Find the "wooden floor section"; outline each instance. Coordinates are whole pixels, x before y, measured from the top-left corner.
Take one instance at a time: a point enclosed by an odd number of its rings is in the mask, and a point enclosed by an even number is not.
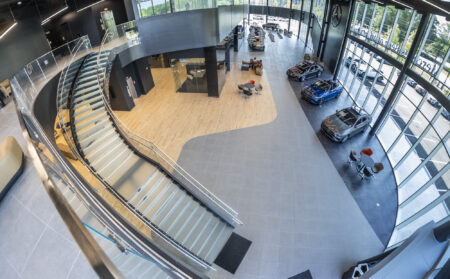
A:
[[[155,144],[176,161],[185,143],[191,139],[200,136],[249,127],[265,124],[272,122],[277,116],[276,108],[270,87],[265,74],[261,76],[256,76],[253,71],[240,71],[240,65],[235,63],[227,74],[227,79],[219,98],[208,97],[206,93],[176,93],[171,68],[163,68],[151,69],[155,86],[147,95],[143,95],[135,100],[135,107],[130,112],[115,111],[116,115],[131,131]],[[238,93],[237,84],[246,82],[252,80],[263,85],[262,94],[244,98]]]

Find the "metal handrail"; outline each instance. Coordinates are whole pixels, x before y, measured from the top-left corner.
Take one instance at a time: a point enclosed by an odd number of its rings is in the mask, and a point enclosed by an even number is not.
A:
[[[141,214],[137,211],[122,197],[109,185],[107,181],[94,170],[90,165],[86,163],[84,159],[79,152],[75,144],[74,138],[70,131],[70,128],[65,125],[66,121],[66,116],[62,108],[58,106],[58,118],[59,124],[63,132],[63,135],[72,153],[76,159],[83,163],[83,164],[96,178],[101,184],[123,204],[128,211],[136,216],[139,216],[141,220],[163,239],[173,246],[179,251],[189,258],[195,263],[201,267],[206,270],[216,270],[210,266],[210,265],[175,242],[169,238],[155,226],[150,222],[144,218],[143,219]],[[63,85],[64,86],[69,67],[67,67],[63,80],[64,80]],[[101,88],[100,79],[97,76],[97,80],[100,90]],[[58,101],[57,104],[59,106],[62,104]],[[72,64],[74,59],[72,59],[70,64]],[[99,53],[100,55],[102,51],[100,49]],[[60,95],[58,93],[58,98]],[[69,109],[68,107],[65,109]]]
[[[58,122],[60,126],[63,133],[62,133],[72,153],[80,162],[84,162],[82,157],[78,152],[74,144],[73,138],[69,132],[71,130],[65,125],[66,121],[64,110],[69,108],[60,107],[63,105],[62,96],[58,90],[57,99]],[[62,86],[62,90],[64,94],[64,88],[66,85],[67,75],[69,71],[70,67],[69,66],[61,73],[60,80],[60,85],[63,79]],[[80,45],[70,61],[68,65],[72,64],[77,56],[78,50],[83,46]],[[174,274],[180,273],[170,268],[166,268],[166,270],[170,270]],[[104,180],[99,179],[103,184]],[[65,101],[69,102],[69,98]],[[91,168],[90,171],[94,171]],[[121,237],[116,237],[119,239]]]
[[[151,150],[160,158],[174,170],[178,171],[181,176],[199,190],[202,194],[210,199],[213,203],[224,211],[235,224],[240,225],[244,223],[237,218],[238,213],[210,191],[203,185],[186,171],[171,158],[153,143],[130,131],[127,127],[115,114],[109,106],[109,101],[104,97],[109,95],[109,84],[107,82],[109,75],[106,68],[102,74],[98,72],[97,78],[102,75],[104,78],[103,86],[99,86],[103,92],[102,96],[105,103],[105,106],[110,116],[125,134],[140,144]],[[114,35],[106,32],[104,40]],[[100,69],[99,64],[100,54],[97,61],[98,64],[97,71]],[[104,43],[102,43],[99,53],[101,53]]]

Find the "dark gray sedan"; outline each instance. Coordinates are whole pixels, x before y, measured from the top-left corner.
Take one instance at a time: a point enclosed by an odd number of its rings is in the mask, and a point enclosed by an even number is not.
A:
[[[328,137],[332,140],[336,142],[345,142],[348,138],[353,136],[364,131],[366,127],[370,124],[371,120],[371,116],[366,113],[360,108],[355,106],[351,107],[345,108],[341,110],[337,110],[336,113],[324,119],[321,125],[321,131]]]

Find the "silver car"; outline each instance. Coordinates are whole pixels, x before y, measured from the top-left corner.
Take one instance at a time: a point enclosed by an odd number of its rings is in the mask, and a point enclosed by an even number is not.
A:
[[[367,126],[371,123],[371,116],[364,112],[361,108],[355,106],[351,107],[345,108],[341,110],[337,110],[335,114],[329,116],[322,121],[321,127],[321,131],[328,137],[332,140],[336,142],[345,142],[348,138],[353,136],[364,131]]]

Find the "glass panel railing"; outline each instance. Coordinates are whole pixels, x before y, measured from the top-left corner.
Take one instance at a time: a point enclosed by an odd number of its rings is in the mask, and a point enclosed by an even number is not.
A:
[[[157,273],[162,278],[191,278],[175,267],[145,243],[137,241],[136,232],[119,222],[125,222],[110,211],[93,192],[89,185],[76,174],[54,145],[33,113],[34,101],[48,81],[60,73],[57,105],[60,110],[58,115],[67,115],[67,100],[71,85],[68,74],[77,70],[76,63],[93,50],[86,35],[44,55],[29,64],[12,78],[10,82],[19,118],[26,140],[29,155],[49,195],[80,248],[84,253],[94,269],[101,278],[121,278],[125,275],[130,278],[136,278],[142,275],[151,276]],[[57,122],[61,127],[65,127],[68,122]]]
[[[108,101],[105,96],[109,96],[109,84],[107,83],[109,79],[110,67],[112,59],[115,55],[117,48],[110,48],[115,45],[112,34],[106,34],[101,47],[99,54],[107,49],[111,50],[109,66],[105,67],[103,72],[98,72],[99,83],[104,91],[103,95],[107,110],[117,126],[121,131],[123,136],[143,155],[156,162],[166,170],[192,194],[208,206],[219,215],[222,216],[231,226],[241,225],[242,223],[238,218],[238,213],[230,207],[189,174],[185,170],[153,143],[137,135],[128,129],[114,113],[110,107]],[[98,64],[100,61],[100,54],[98,57]],[[99,64],[97,69],[102,69]],[[103,77],[103,81],[100,81],[101,77]]]
[[[65,140],[69,147],[73,156],[86,167],[93,176],[97,183],[101,185],[111,193],[116,200],[125,206],[125,212],[129,212],[140,219],[141,223],[149,228],[151,232],[149,241],[174,260],[180,264],[185,266],[186,264],[197,269],[204,270],[209,270],[213,269],[210,264],[205,262],[191,253],[174,241],[145,218],[129,203],[110,186],[105,177],[98,173],[96,169],[85,160],[78,148],[79,144],[76,125],[72,123],[75,112],[75,107],[70,107],[70,103],[72,96],[72,87],[77,78],[74,74],[80,66],[85,67],[75,54],[61,76],[57,96],[57,108],[58,114],[57,121]],[[125,37],[115,36],[114,32],[107,32],[98,51],[87,58],[89,68],[93,67],[89,72],[91,77],[98,77],[91,80],[91,85],[97,88],[93,91],[103,90],[104,83],[108,84],[109,75],[105,74],[110,72],[111,65],[115,52],[108,55],[106,60],[104,55],[110,50],[120,51],[135,44]],[[77,110],[76,114],[82,113],[83,109],[91,109],[91,105],[84,105],[84,107]],[[94,65],[98,68],[105,68],[105,71],[98,71],[96,76]],[[104,103],[108,103],[105,96],[101,91],[100,95]],[[98,54],[98,57],[94,56]]]

